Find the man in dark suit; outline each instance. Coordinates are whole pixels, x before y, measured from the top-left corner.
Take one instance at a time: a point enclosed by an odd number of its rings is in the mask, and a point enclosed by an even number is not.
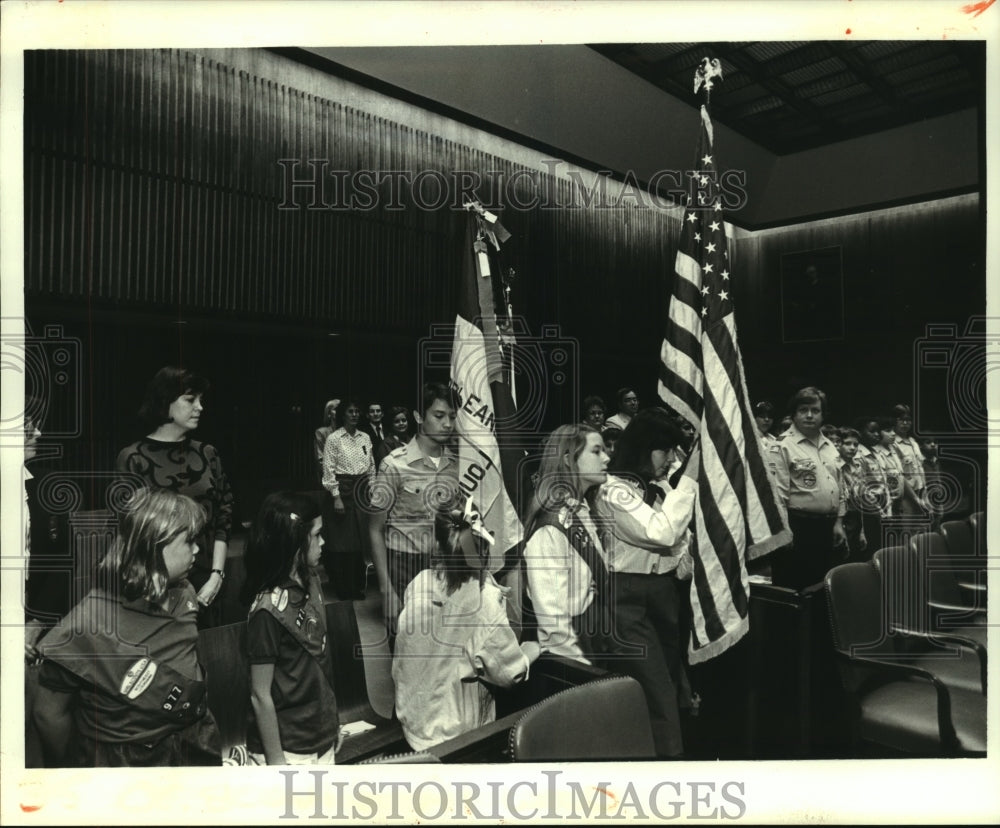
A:
[[[383,408],[380,402],[373,401],[368,404],[366,416],[366,421],[361,430],[369,436],[371,440],[373,453],[375,457],[381,456],[379,450],[386,437],[388,436],[385,426],[383,422],[384,414]]]

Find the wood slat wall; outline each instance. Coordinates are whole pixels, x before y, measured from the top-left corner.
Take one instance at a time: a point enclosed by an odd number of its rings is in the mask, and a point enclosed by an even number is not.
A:
[[[321,325],[415,331],[451,318],[453,291],[446,289],[457,277],[460,210],[419,208],[406,187],[402,188],[400,209],[391,209],[389,184],[382,182],[371,210],[305,209],[310,191],[294,190],[299,209],[280,209],[287,197],[282,159],[298,160],[297,179],[307,177],[309,159],[325,159],[328,171],[389,170],[531,174],[569,200],[570,184],[472,147],[229,67],[202,55],[177,50],[28,52],[25,59],[26,289],[29,294],[189,313],[220,313],[288,319]],[[663,211],[586,209],[551,212],[537,207],[504,215],[517,240],[507,255],[526,279],[521,305],[530,305],[539,319],[554,319],[560,309],[550,285],[603,289],[625,276],[634,288],[656,284],[665,244],[676,232],[676,221]],[[608,324],[571,299],[569,305],[580,324]],[[535,192],[526,180],[513,189],[525,201]],[[326,203],[333,203],[333,177],[327,177]]]

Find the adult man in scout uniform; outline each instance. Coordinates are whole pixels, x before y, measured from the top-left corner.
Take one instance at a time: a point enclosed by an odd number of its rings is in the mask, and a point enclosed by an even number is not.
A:
[[[846,537],[842,524],[845,506],[839,453],[830,440],[820,432],[826,408],[826,394],[813,386],[799,391],[792,400],[793,424],[782,440],[771,447],[767,454],[769,464],[776,481],[779,497],[787,509],[789,526],[793,535],[792,546],[777,550],[771,556],[772,580],[775,585],[800,589],[823,580],[827,572],[843,558],[846,551]]]
[[[417,573],[429,567],[435,545],[434,518],[438,509],[453,503],[458,492],[456,455],[448,449],[455,427],[456,410],[452,394],[446,385],[438,383],[424,385],[420,411],[413,411],[418,427],[417,435],[404,446],[390,453],[383,461],[372,489],[372,513],[370,523],[372,558],[383,596],[383,608],[387,629],[393,634],[405,589]]]

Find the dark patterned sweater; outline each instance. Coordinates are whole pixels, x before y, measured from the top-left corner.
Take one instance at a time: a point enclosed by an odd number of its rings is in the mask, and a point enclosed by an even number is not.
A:
[[[203,507],[208,518],[205,527],[198,539],[199,552],[196,556],[190,579],[198,588],[206,579],[212,568],[212,555],[215,540],[230,541],[233,510],[233,495],[216,449],[212,446],[186,437],[179,442],[165,442],[144,437],[121,450],[116,461],[117,471],[137,474],[150,488],[170,490],[190,497]]]

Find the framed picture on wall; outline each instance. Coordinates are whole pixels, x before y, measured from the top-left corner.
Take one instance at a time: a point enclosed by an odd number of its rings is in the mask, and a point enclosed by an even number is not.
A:
[[[834,340],[841,340],[844,336],[844,300],[841,246],[782,254],[781,259],[782,335],[783,343]]]

